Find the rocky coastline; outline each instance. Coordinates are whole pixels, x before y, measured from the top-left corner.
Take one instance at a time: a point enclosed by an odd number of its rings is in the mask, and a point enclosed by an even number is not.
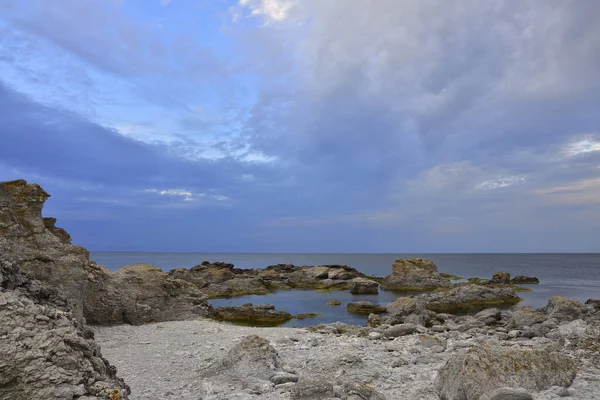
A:
[[[519,306],[518,284],[537,284],[538,278],[497,273],[490,279],[466,279],[438,272],[436,264],[424,259],[397,259],[387,277],[372,277],[346,265],[297,266],[282,264],[253,270],[237,269],[231,264],[205,262],[189,269],[174,269],[167,273],[152,265],[131,265],[114,272],[91,261],[87,250],[72,244],[70,234],[55,225],[56,219],[42,217],[42,208],[49,195],[37,185],[20,180],[0,183],[0,399],[275,399],[425,399],[464,400],[555,399],[561,397],[600,399],[600,301],[591,299],[586,303],[554,296],[543,309]],[[338,323],[313,326],[307,329],[258,328],[312,315],[296,316],[268,305],[212,308],[209,298],[255,295],[290,290],[347,290],[357,294],[375,294],[384,289],[404,294],[385,306],[363,301],[343,305],[350,311],[369,315],[366,327]],[[230,325],[220,320],[254,326]]]

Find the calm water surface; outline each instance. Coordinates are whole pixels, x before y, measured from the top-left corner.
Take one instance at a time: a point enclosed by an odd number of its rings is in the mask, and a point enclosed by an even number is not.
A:
[[[345,264],[371,275],[384,276],[391,273],[391,264],[398,258],[420,257],[434,260],[440,272],[446,272],[465,277],[479,277],[490,278],[495,271],[508,271],[513,276],[518,275],[537,276],[541,284],[531,286],[535,291],[518,294],[525,300],[521,303],[539,307],[546,304],[550,296],[559,295],[584,301],[590,298],[600,298],[600,254],[291,254],[195,253],[127,253],[91,252],[91,259],[115,271],[123,266],[139,263],[155,265],[166,271],[175,268],[190,268],[204,261],[224,261],[232,263],[239,268],[263,268],[270,265],[284,263],[303,265]],[[384,305],[398,297],[397,293],[382,291],[377,295],[352,295],[347,291],[325,293],[313,291],[292,290],[278,292],[264,296],[246,296],[238,298],[210,300],[215,305],[238,305],[250,302],[256,304],[274,304],[277,308],[294,314],[311,312],[322,313],[322,317],[304,320],[293,320],[285,325],[305,326],[325,322],[341,322],[363,324],[366,318],[347,313],[344,306],[349,301],[367,300]],[[325,306],[326,302],[334,299],[341,300],[342,306]]]

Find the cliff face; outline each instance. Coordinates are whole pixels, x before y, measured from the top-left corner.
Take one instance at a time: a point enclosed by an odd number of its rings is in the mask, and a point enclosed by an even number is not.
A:
[[[212,314],[212,309],[199,289],[192,284],[169,276],[157,268],[146,266],[125,269],[115,273],[90,261],[88,251],[71,243],[70,235],[64,230],[55,226],[56,218],[42,218],[42,207],[50,195],[39,186],[18,180],[0,183],[0,259],[13,263],[33,278],[61,291],[72,305],[74,314],[79,321],[100,324],[140,323],[187,319]]]
[[[110,399],[128,399],[129,388],[116,374],[116,368],[103,358],[99,347],[94,340],[94,334],[83,326],[73,315],[67,300],[60,291],[34,280],[22,273],[16,265],[0,260],[0,400],[17,399],[64,399],[83,398],[91,400]]]
[[[4,260],[8,260],[18,265],[20,269],[35,279],[45,282],[54,287],[60,288],[72,304],[76,318],[81,320],[83,316],[83,297],[87,287],[87,282],[89,255],[86,249],[71,244],[69,235],[63,230],[54,226],[55,219],[43,219],[42,210],[45,201],[51,196],[36,184],[29,185],[24,179],[10,182],[0,182],[0,254]]]

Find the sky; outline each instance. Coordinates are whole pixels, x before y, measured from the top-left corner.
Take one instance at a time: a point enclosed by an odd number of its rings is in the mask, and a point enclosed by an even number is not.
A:
[[[403,0],[0,0],[0,181],[22,178],[41,185],[52,195],[44,211],[72,234],[74,242],[95,251],[302,252],[600,252],[600,1]]]

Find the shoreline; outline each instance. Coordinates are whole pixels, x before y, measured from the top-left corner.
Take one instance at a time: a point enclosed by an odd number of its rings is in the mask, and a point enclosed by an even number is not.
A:
[[[101,345],[105,356],[118,367],[119,373],[132,388],[131,400],[155,399],[208,400],[234,399],[241,400],[261,399],[270,400],[292,398],[291,384],[273,385],[268,382],[261,387],[254,387],[252,380],[248,377],[247,387],[232,385],[233,389],[224,382],[222,387],[203,380],[203,371],[211,366],[247,335],[255,334],[267,340],[275,349],[287,369],[294,372],[301,381],[318,378],[335,381],[341,378],[360,381],[391,400],[439,400],[434,385],[438,372],[449,359],[479,342],[498,343],[494,338],[467,332],[457,333],[417,333],[388,340],[378,339],[347,333],[319,333],[297,328],[258,328],[235,326],[204,319],[164,322],[138,326],[94,327],[97,342]],[[576,378],[568,390],[569,398],[576,400],[589,400],[600,399],[600,366],[584,359]],[[535,400],[559,399],[557,387],[532,394]],[[545,341],[539,339],[518,339],[508,345],[534,346]]]

